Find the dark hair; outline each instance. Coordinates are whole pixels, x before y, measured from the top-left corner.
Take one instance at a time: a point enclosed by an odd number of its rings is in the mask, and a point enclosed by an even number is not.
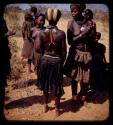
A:
[[[41,15],[45,20],[45,15],[41,13],[37,14],[36,13],[35,19],[38,19]]]
[[[84,12],[86,17],[87,16],[89,17],[87,18],[93,19],[93,14],[92,10],[88,9],[87,8]]]
[[[82,10],[86,9],[86,4],[70,4],[70,9],[72,9],[76,7],[81,11],[84,11]]]
[[[25,20],[31,19],[32,21],[32,15],[29,13],[25,13]]]
[[[96,32],[96,37],[100,38],[101,37],[101,33],[100,32]]]
[[[86,9],[86,4],[80,4],[82,11]]]
[[[31,12],[37,13],[37,8],[35,7],[31,7]]]

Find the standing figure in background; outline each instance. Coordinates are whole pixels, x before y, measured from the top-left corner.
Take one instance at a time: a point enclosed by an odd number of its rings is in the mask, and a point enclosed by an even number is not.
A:
[[[33,6],[33,7],[30,8],[30,13],[32,17],[32,18],[35,22],[35,18],[39,13],[38,11],[37,13],[37,8]]]
[[[107,62],[105,57],[106,47],[101,43],[99,43],[100,37],[101,39],[101,34],[100,32],[96,32],[96,37],[95,42],[96,40],[95,45],[93,51],[93,55],[94,59],[93,57],[92,73],[92,77],[91,88],[93,91],[98,90],[102,90],[107,89],[107,82],[108,82],[106,78],[107,78],[108,74],[106,74],[107,67],[105,66],[107,66]]]
[[[32,57],[33,45],[34,47],[33,42],[31,36],[31,29],[34,25],[34,22],[32,18],[31,14],[27,13],[25,15],[25,21],[23,23],[22,30],[22,34],[24,42],[22,51],[22,55],[23,59],[26,58],[24,59],[28,59],[28,72],[31,73],[32,72],[31,67],[32,58],[31,60]]]
[[[68,43],[70,46],[68,56],[66,62],[64,66],[64,74],[71,78],[72,97],[72,101],[76,103],[79,98],[82,105],[83,104],[86,102],[86,97],[90,81],[91,70],[92,54],[92,50],[93,44],[95,41],[96,28],[93,22],[88,19],[82,15],[83,12],[86,6],[82,4],[71,4],[70,7],[73,20],[69,21],[67,29],[67,33]],[[79,95],[81,96],[78,96],[77,89],[78,82],[80,82],[80,90]]]
[[[41,48],[43,55],[41,58],[40,63],[39,73],[39,77],[38,79],[41,86],[42,91],[43,89],[44,99],[44,112],[47,112],[49,108],[48,107],[48,100],[49,94],[50,88],[53,95],[54,95],[55,101],[55,109],[57,117],[59,114],[60,116],[60,99],[63,94],[64,94],[63,85],[63,64],[65,60],[66,56],[66,37],[65,32],[61,30],[56,26],[61,16],[61,14],[60,10],[56,9],[53,9],[55,10],[49,8],[47,11],[47,19],[49,23],[49,25],[46,29],[45,32],[41,32],[40,34],[40,38]]]
[[[44,32],[45,30],[44,23],[45,25],[45,15],[40,13],[41,14],[36,15],[35,18],[35,22],[36,26],[34,28],[33,27],[31,31],[32,33],[32,38],[34,41],[33,56],[32,58],[33,62],[35,68],[34,69],[37,75],[37,79],[38,77],[39,67],[40,63],[40,59],[42,55],[42,51],[40,47],[40,42],[42,41],[39,40],[40,34],[40,32]],[[37,82],[37,86],[40,87],[38,81]]]

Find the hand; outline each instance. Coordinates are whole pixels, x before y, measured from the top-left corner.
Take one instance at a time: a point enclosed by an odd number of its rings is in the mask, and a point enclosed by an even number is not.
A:
[[[11,31],[13,36],[14,35],[16,34],[16,31],[15,30]]]
[[[17,34],[16,33],[16,32],[12,30],[13,31],[9,31],[9,36]]]
[[[80,34],[79,33],[79,37],[82,37],[84,35]]]

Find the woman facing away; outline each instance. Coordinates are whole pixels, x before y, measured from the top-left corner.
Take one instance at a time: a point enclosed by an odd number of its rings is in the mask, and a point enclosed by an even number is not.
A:
[[[47,112],[49,108],[48,105],[48,100],[50,88],[53,95],[54,95],[55,101],[55,107],[56,115],[58,116],[60,113],[60,97],[64,94],[63,85],[63,64],[66,57],[66,37],[65,32],[61,30],[56,26],[61,16],[61,14],[60,10],[56,9],[51,9],[49,8],[46,13],[48,22],[49,22],[49,27],[48,25],[45,31],[40,33],[40,37],[41,49],[43,53],[43,56],[41,57],[39,71],[39,76],[38,80],[41,86],[42,91],[43,89],[44,99],[44,112]],[[38,48],[37,49],[38,51]]]
[[[84,10],[87,7],[83,4],[72,4],[70,5],[71,13],[73,18],[72,20],[68,22],[67,33],[68,43],[70,46],[68,56],[66,62],[64,66],[64,74],[71,78],[72,97],[72,101],[76,103],[79,98],[82,105],[83,104],[86,102],[86,97],[90,81],[90,77],[91,73],[90,74],[92,58],[92,53],[93,43],[95,42],[96,26],[94,22],[89,17],[88,19],[82,14]],[[80,83],[80,91],[78,95],[77,91],[77,86],[79,81]],[[84,14],[87,15],[87,13]]]

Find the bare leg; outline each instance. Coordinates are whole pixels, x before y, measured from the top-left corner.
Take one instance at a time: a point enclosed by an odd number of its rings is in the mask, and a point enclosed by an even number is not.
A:
[[[32,72],[31,67],[31,59],[28,59],[28,72],[31,73]]]
[[[72,80],[71,83],[72,96],[72,101],[75,101],[76,103],[77,99],[77,81],[76,80]]]
[[[61,97],[57,96],[55,98],[55,106],[56,116],[59,116],[60,114],[60,98]]]
[[[49,110],[48,103],[48,93],[45,93],[44,91],[44,108],[43,112],[45,113]]]
[[[81,93],[81,99],[80,97],[81,103],[84,104],[82,105],[87,104],[86,98],[88,89],[88,85],[90,84],[87,83],[81,83],[81,90],[80,95]]]

